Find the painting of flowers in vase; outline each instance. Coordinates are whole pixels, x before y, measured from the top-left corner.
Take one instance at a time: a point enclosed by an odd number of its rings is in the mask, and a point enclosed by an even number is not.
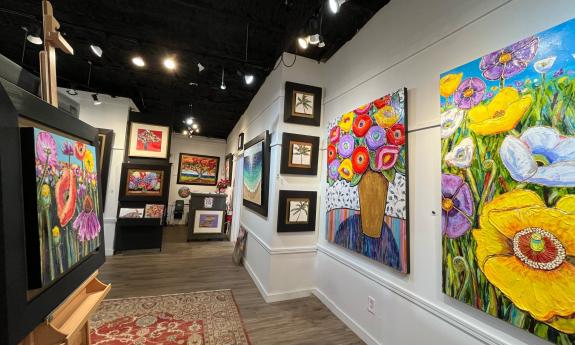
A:
[[[366,256],[404,273],[408,273],[408,241],[407,202],[408,194],[407,179],[406,90],[402,89],[364,105],[337,118],[329,123],[327,158],[327,180],[328,184],[326,193],[327,219],[327,240]]]
[[[556,344],[575,344],[575,19],[529,37],[440,75],[441,107],[442,201],[443,292],[450,296]]]
[[[48,131],[36,128],[22,128],[22,150],[25,174],[32,173],[35,177],[35,183],[25,187],[27,205],[34,205],[32,212],[36,214],[26,219],[28,267],[30,288],[39,288],[50,284],[100,247],[101,222],[100,217],[99,182],[97,172],[96,150],[94,146]]]

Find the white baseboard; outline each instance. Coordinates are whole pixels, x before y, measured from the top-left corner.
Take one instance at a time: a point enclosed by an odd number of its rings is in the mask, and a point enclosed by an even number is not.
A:
[[[312,294],[318,298],[327,308],[347,326],[359,337],[365,342],[370,345],[382,345],[362,327],[349,316],[341,309],[326,295],[320,290],[316,288],[312,290]]]
[[[107,248],[106,250],[105,248],[105,256],[113,256],[114,254],[114,250],[112,249]]]
[[[312,296],[312,290],[310,289],[295,290],[291,291],[269,293],[265,288],[256,274],[245,258],[243,259],[244,266],[246,270],[254,282],[260,293],[264,299],[266,303],[271,303],[300,298]]]

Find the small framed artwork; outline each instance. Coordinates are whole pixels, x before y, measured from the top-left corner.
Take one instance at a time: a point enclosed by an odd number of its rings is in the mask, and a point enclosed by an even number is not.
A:
[[[165,206],[164,204],[146,204],[145,207],[144,218],[163,218],[164,214]]]
[[[243,263],[243,258],[245,254],[246,245],[247,239],[247,232],[243,226],[240,226],[234,249],[232,256],[233,263],[239,266]]]
[[[285,87],[284,116],[284,122],[315,126],[320,126],[321,118],[322,89],[318,87],[290,82],[286,82]]]
[[[285,174],[312,175],[317,175],[317,167],[319,152],[319,137],[310,136],[288,133],[283,133],[282,140],[282,151],[280,173]]]
[[[129,219],[138,218],[143,218],[144,216],[144,208],[119,208],[118,218],[131,218]]]
[[[180,153],[178,168],[178,173],[177,184],[195,185],[205,185],[214,186],[217,184],[217,180],[219,167],[219,157],[184,153]]]
[[[133,157],[152,158],[167,159],[169,154],[170,127],[157,125],[134,122],[130,122],[128,157]]]
[[[226,155],[225,160],[225,178],[228,179],[230,185],[230,187],[232,183],[233,165],[233,154],[229,153],[231,154]]]
[[[169,177],[170,165],[154,165],[140,164],[124,163],[122,167],[122,172],[120,186],[121,187],[119,201],[157,201],[164,200],[167,196],[167,187],[169,184]]]
[[[296,191],[280,190],[279,197],[277,232],[284,232],[315,231],[316,215],[316,208],[317,192],[313,191]]]
[[[104,129],[100,128],[98,131],[98,138],[99,142],[98,153],[98,166],[100,173],[101,184],[102,194],[102,199],[103,207],[105,204],[106,195],[107,189],[107,184],[109,172],[111,156],[112,148],[114,140],[115,135],[112,129]]]
[[[195,210],[193,222],[193,234],[210,234],[221,233],[223,232],[224,218],[224,210]]]
[[[240,151],[243,150],[244,146],[244,133],[240,133],[238,137],[238,145],[237,149]]]
[[[266,131],[248,142],[245,146],[243,161],[243,205],[267,218],[268,208],[269,157],[270,147],[270,140],[268,131]]]

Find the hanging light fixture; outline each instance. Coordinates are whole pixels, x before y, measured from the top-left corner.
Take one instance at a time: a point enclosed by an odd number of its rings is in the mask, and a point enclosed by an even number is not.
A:
[[[27,40],[31,43],[36,45],[40,45],[44,42],[40,36],[40,29],[37,25],[33,25],[29,31],[28,30]]]
[[[222,90],[226,90],[227,87],[226,87],[224,79],[225,74],[224,69],[222,66],[222,78],[220,88]]]
[[[341,7],[347,0],[328,0],[328,6],[332,13],[337,14],[339,11]]]
[[[92,44],[90,46],[91,51],[98,57],[101,58],[103,53],[103,52],[102,48],[96,45]]]
[[[98,95],[99,94],[93,94],[92,96],[93,100],[93,104],[96,106],[100,105],[103,103],[99,100]]]
[[[249,36],[249,22],[246,27],[246,35],[245,54],[245,58],[244,63],[247,64],[248,56]],[[253,83],[254,79],[254,75],[250,73],[245,73],[244,76],[244,80],[247,86]]]
[[[308,48],[309,44],[309,36],[304,36],[306,37],[301,36],[303,37],[299,37],[297,41],[300,48],[304,49],[304,50]]]
[[[194,122],[193,117],[192,104],[189,104],[190,112],[189,110],[190,117],[189,117],[182,121],[183,122],[185,127],[183,131],[182,130],[182,135],[184,135],[188,137],[188,138],[192,138],[193,135],[199,133],[199,128],[198,124]]]

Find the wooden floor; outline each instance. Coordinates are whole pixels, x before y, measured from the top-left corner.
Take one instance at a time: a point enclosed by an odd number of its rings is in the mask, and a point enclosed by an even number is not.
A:
[[[166,227],[164,233],[164,247],[162,252],[121,254],[109,258],[100,271],[100,278],[105,282],[112,283],[112,289],[108,298],[115,298],[166,294],[219,289],[232,289],[247,330],[253,345],[284,344],[342,344],[365,344],[338,319],[315,297],[310,297],[294,300],[269,304],[265,302],[245,269],[234,265],[231,260],[232,244],[228,242],[213,241],[186,243],[185,238],[185,231],[183,227]]]

